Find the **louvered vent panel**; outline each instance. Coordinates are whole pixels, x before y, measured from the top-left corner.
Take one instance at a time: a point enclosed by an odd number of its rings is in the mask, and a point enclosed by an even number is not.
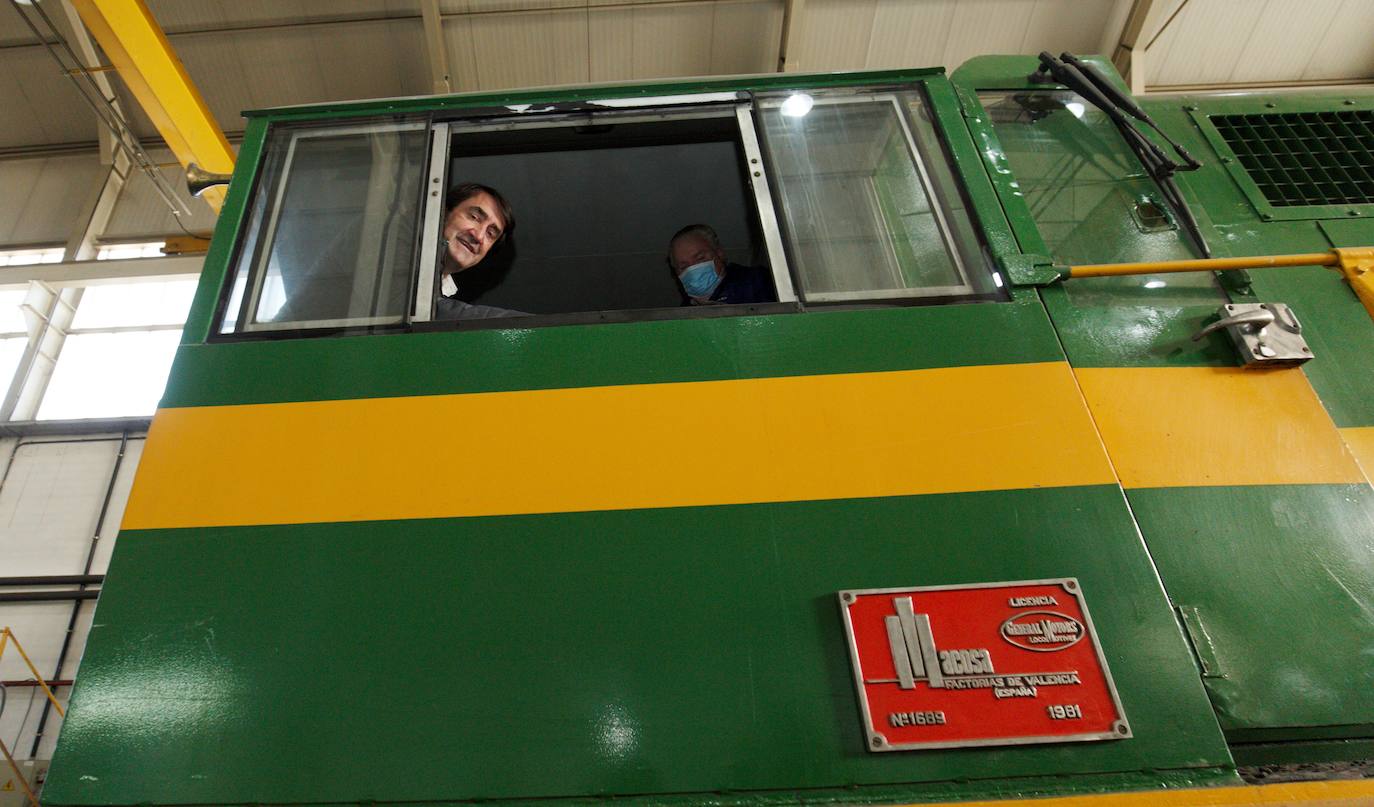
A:
[[[1270,204],[1277,207],[1374,203],[1374,111],[1351,110],[1335,112],[1246,114],[1242,115],[1213,115],[1209,118]]]

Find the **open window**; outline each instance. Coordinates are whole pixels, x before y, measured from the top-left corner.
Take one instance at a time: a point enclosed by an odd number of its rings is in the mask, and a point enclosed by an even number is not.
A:
[[[1007,299],[924,95],[913,87],[835,89],[813,93],[731,93],[582,102],[541,108],[523,105],[333,125],[283,124],[269,129],[259,175],[241,231],[230,283],[222,297],[219,333],[241,335],[458,327],[435,322],[454,316],[455,301],[500,312],[478,323],[500,327],[794,311],[830,305],[882,305]],[[447,189],[472,182],[496,188],[516,213],[518,232],[466,269],[455,266],[443,238]],[[718,236],[726,280],[747,273],[758,293],[742,305],[700,305],[730,298],[689,298],[668,260],[670,238],[682,227],[706,223]]]
[[[794,300],[773,220],[760,218],[758,193],[768,194],[761,172],[751,173],[746,138],[752,144],[752,133],[742,133],[736,100],[725,103],[689,104],[661,109],[607,109],[558,114],[517,114],[502,118],[450,122],[447,127],[448,153],[443,187],[472,182],[497,188],[517,213],[518,233],[510,243],[493,249],[479,265],[458,272],[438,248],[431,277],[422,274],[416,316],[423,319],[426,302],[446,289],[464,302],[534,315],[581,319],[575,315],[619,312],[624,318],[646,316],[653,310],[681,312],[687,299],[667,261],[670,238],[682,226],[703,223],[714,229],[731,268],[757,267],[767,286],[755,304]]]

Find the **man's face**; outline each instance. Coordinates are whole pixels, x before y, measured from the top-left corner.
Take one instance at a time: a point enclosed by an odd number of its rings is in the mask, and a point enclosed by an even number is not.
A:
[[[446,271],[460,272],[480,263],[504,232],[506,222],[501,215],[499,206],[489,193],[479,192],[460,203],[446,216],[441,233],[442,238],[447,241],[447,252],[452,264]]]
[[[725,263],[723,251],[714,248],[706,238],[696,233],[689,233],[673,242],[670,252],[670,263],[675,275],[680,276],[685,269],[704,261],[714,262],[717,276],[724,276]]]

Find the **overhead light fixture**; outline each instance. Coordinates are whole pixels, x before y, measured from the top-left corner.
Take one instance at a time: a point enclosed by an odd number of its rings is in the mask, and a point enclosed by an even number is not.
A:
[[[1163,288],[1167,285],[1165,281],[1156,279],[1148,281],[1144,284],[1144,288],[1153,289]]]
[[[1064,105],[1066,109],[1077,118],[1082,118],[1085,112],[1085,108],[1084,104],[1077,102],[1070,102]]]
[[[781,113],[785,116],[801,118],[808,114],[811,110],[814,104],[814,99],[809,94],[803,93],[792,93],[782,104],[780,108]]]

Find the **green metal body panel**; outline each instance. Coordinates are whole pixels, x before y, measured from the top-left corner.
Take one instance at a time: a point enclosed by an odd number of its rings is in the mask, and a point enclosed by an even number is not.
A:
[[[775,377],[1062,360],[1062,355],[1039,301],[1031,294],[1013,303],[815,313],[518,329],[210,344],[180,347],[162,405],[166,407],[279,402]]]
[[[109,576],[46,801],[51,804],[348,802],[801,790],[839,801],[866,800],[863,787],[885,785],[898,797],[985,793],[995,779],[1057,775],[1042,788],[1069,793],[1098,786],[1064,776],[1163,769],[1194,783],[1228,781],[1229,759],[1161,589],[1114,486],[861,500],[468,519],[125,533]],[[853,585],[927,585],[1067,574],[1079,577],[1135,734],[1133,741],[876,755],[866,752],[834,591]]]
[[[1368,619],[1367,593],[1374,576],[1374,493],[1368,485],[1148,489],[1129,491],[1132,510],[1147,532],[1151,552],[1176,607],[1195,607],[1206,639],[1194,645],[1210,644],[1214,669],[1203,678],[1227,737],[1244,740],[1254,728],[1276,735],[1288,729],[1321,729],[1321,736],[1341,736],[1349,726],[1356,736],[1368,736],[1366,729],[1355,728],[1372,722],[1368,692],[1374,685],[1374,666],[1362,658],[1374,644],[1374,623]],[[1198,513],[1225,514],[1224,518],[1198,519]]]
[[[920,801],[1102,792],[1238,782],[1227,739],[1268,760],[1301,739],[1317,756],[1374,724],[1357,686],[1294,656],[1294,636],[1323,623],[1349,624],[1347,649],[1327,636],[1303,636],[1296,646],[1334,654],[1369,646],[1369,540],[1374,503],[1367,486],[1134,490],[1101,485],[883,498],[383,522],[125,531],[115,552],[43,801],[55,805],[338,803],[618,797],[655,804]],[[211,336],[212,320],[273,122],[408,114],[475,115],[510,104],[563,104],[589,99],[921,82],[993,262],[1002,267],[1047,266],[1054,254],[1016,182],[1015,165],[973,91],[1015,88],[1034,62],[980,59],[959,71],[958,89],[937,70],[736,79],[351,103],[253,113],[162,407],[196,407],[777,377],[1060,361],[1083,367],[1228,366],[1234,361],[1224,339],[1182,344],[1226,296],[1210,278],[1176,285],[1164,297],[1130,279],[1012,290],[1008,302],[781,313],[629,323],[246,341]],[[1065,577],[1079,578],[1134,736],[1123,741],[875,754],[865,751],[836,590]],[[1321,282],[1309,288],[1296,276],[1255,272],[1254,295],[1297,305],[1318,356],[1335,357],[1306,371],[1339,425],[1371,425],[1368,330],[1336,296],[1350,292],[1333,272],[1311,269]],[[1184,185],[1220,254],[1321,249],[1328,235],[1310,220],[1262,227],[1223,168],[1213,168],[1186,111],[1173,100],[1151,110],[1210,166]],[[1067,237],[1079,257],[1186,254],[1174,230],[1145,232],[1095,205],[1075,213],[1098,223]],[[1208,634],[1221,677],[1204,677],[1187,637]],[[1281,702],[1296,680],[1322,691],[1311,708]],[[435,445],[397,449],[443,453],[447,441],[436,426]],[[531,457],[576,470],[576,457]],[[1193,625],[1180,620],[1174,605],[1192,608]],[[766,444],[728,449],[767,454]]]
[[[1374,736],[1374,701],[1365,696],[1373,677],[1374,525],[1369,485],[1306,485],[1128,490],[1132,510],[1195,647],[1205,682],[1229,741],[1248,742]],[[1252,270],[1249,290],[1227,292],[1210,274],[1126,277],[1073,280],[1040,291],[1072,366],[1079,367],[1237,366],[1234,350],[1218,333],[1198,344],[1189,338],[1227,301],[1284,301],[1296,310],[1316,359],[1302,368],[1337,427],[1374,426],[1374,323],[1337,272],[1315,268]],[[1054,256],[1060,262],[1095,263],[1191,257],[1183,240],[1161,247],[1161,233],[1144,233],[1132,225],[1119,200],[1148,191],[1149,181],[1124,146],[1086,138],[1111,126],[1095,125],[1091,111],[1079,123],[1062,110],[1035,122],[994,122],[978,101],[1055,88],[1026,82],[1038,61],[1025,57],[982,57],[955,71],[967,117],[1024,251]],[[1205,166],[1177,177],[1216,257],[1319,252],[1332,246],[1374,245],[1374,222],[1353,219],[1343,207],[1334,222],[1292,217],[1282,220],[1254,204],[1255,187],[1237,183],[1235,163],[1205,116],[1295,110],[1367,108],[1374,98],[1350,100],[1340,95],[1140,99],[1147,112]],[[1073,195],[1114,174],[1121,191],[1116,211],[1074,209]],[[1278,760],[1294,756],[1277,744],[1265,746]],[[1099,167],[1106,154],[1121,160],[1110,172]],[[1251,747],[1247,760],[1264,760],[1266,751]]]

